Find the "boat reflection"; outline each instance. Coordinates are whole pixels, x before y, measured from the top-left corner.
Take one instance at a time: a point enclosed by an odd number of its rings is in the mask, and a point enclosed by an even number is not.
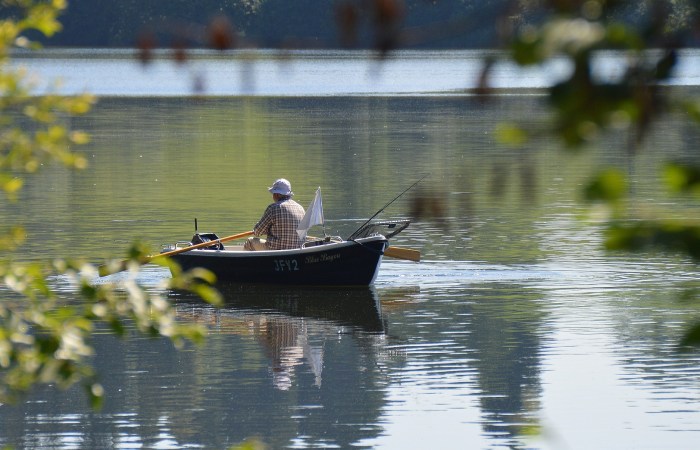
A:
[[[264,286],[223,285],[218,287],[225,300],[224,306],[217,308],[207,304],[191,294],[178,292],[171,295],[179,320],[205,325],[212,334],[251,337],[260,344],[269,360],[274,387],[280,390],[287,390],[292,387],[295,374],[298,370],[309,370],[313,375],[315,387],[321,387],[327,341],[348,335],[358,337],[358,341],[369,344],[368,350],[373,353],[377,340],[384,340],[386,324],[381,312],[379,297],[373,288],[299,288]]]

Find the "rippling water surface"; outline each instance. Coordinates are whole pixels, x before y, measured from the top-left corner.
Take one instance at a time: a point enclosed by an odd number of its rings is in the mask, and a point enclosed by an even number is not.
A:
[[[692,157],[698,135],[682,115],[663,122],[637,157],[627,158],[623,136],[607,135],[599,146],[573,155],[561,151],[554,142],[543,140],[517,152],[496,146],[492,129],[503,120],[526,120],[540,124],[546,114],[539,95],[500,95],[485,100],[453,95],[460,71],[478,73],[478,59],[423,55],[444,85],[421,84],[419,92],[439,89],[442,95],[390,95],[380,87],[368,97],[335,89],[352,81],[293,88],[295,96],[253,96],[191,97],[182,93],[144,97],[139,85],[131,92],[122,79],[116,92],[110,84],[118,67],[136,71],[133,61],[64,58],[45,65],[70,80],[89,79],[104,96],[92,114],[71,124],[94,135],[86,150],[91,168],[77,174],[50,167],[28,184],[21,202],[0,209],[4,221],[21,219],[30,234],[21,258],[36,260],[69,254],[97,262],[121,255],[135,238],[154,247],[191,238],[195,216],[201,228],[225,236],[250,229],[270,199],[265,187],[281,175],[291,180],[299,202],[309,204],[317,186],[322,186],[328,233],[345,236],[423,174],[430,174],[420,186],[390,206],[377,218],[413,217],[412,225],[391,243],[421,250],[421,263],[384,259],[375,287],[363,289],[274,288],[269,286],[221,286],[228,303],[218,310],[186,294],[161,289],[167,270],[147,265],[137,280],[175,303],[180,321],[205,324],[210,334],[204,345],[175,350],[170,343],[136,336],[121,341],[105,331],[95,336],[95,363],[108,396],[104,409],[91,412],[79,387],[66,392],[43,388],[16,406],[0,405],[0,444],[23,448],[225,448],[255,436],[273,448],[336,448],[693,449],[700,440],[700,358],[697,352],[680,353],[676,345],[685,331],[700,319],[698,303],[682,300],[698,288],[697,265],[677,255],[605,253],[601,225],[576,199],[592,171],[604,165],[624,167],[634,185],[633,204],[652,210],[657,217],[699,217],[695,205],[670,199],[656,188],[659,163],[667,158]],[[60,294],[72,299],[75,290],[66,279],[51,280]],[[317,75],[328,68],[317,54],[313,64],[307,71]],[[376,62],[345,57],[343,64],[365,67]],[[431,205],[440,215],[418,214],[416,204]],[[417,56],[391,62],[415,69]],[[218,58],[212,65],[231,72],[236,66]],[[131,276],[123,272],[100,282],[123,281]],[[254,86],[265,93],[264,77]]]

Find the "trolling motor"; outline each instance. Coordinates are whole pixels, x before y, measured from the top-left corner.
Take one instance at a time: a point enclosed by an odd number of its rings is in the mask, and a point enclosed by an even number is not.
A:
[[[198,230],[197,220],[195,217],[194,221],[195,225],[195,233],[191,240],[191,244],[194,245],[206,242],[216,241],[220,238],[214,233],[199,233]],[[207,250],[224,250],[224,245],[220,242],[215,242],[213,245],[202,248],[202,249]]]

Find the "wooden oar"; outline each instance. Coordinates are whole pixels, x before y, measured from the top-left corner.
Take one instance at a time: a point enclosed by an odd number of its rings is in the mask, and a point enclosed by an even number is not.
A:
[[[384,256],[399,259],[403,259],[418,262],[420,261],[420,251],[412,249],[399,247],[390,246],[385,249]]]
[[[186,247],[181,248],[148,257],[151,259],[157,257],[166,257],[174,255],[196,249],[210,246],[215,244],[221,242],[221,243],[246,237],[253,235],[253,230],[245,232],[218,239],[197,244]]]
[[[249,231],[240,233],[222,238],[176,249],[171,251],[162,253],[155,255],[146,256],[143,260],[139,261],[140,264],[145,264],[158,257],[167,257],[193,250],[214,245],[217,243],[222,242],[221,243],[246,237],[253,235],[253,231]],[[124,260],[119,263],[115,270],[109,270],[109,265],[102,265],[98,267],[98,272],[100,276],[106,276],[125,270],[129,260]]]

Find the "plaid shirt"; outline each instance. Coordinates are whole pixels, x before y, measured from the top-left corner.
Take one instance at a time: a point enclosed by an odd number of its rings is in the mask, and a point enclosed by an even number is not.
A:
[[[255,236],[266,236],[266,245],[268,249],[275,250],[300,248],[303,243],[300,239],[296,230],[305,213],[304,208],[296,202],[290,199],[283,199],[268,206],[263,215],[253,229]]]

